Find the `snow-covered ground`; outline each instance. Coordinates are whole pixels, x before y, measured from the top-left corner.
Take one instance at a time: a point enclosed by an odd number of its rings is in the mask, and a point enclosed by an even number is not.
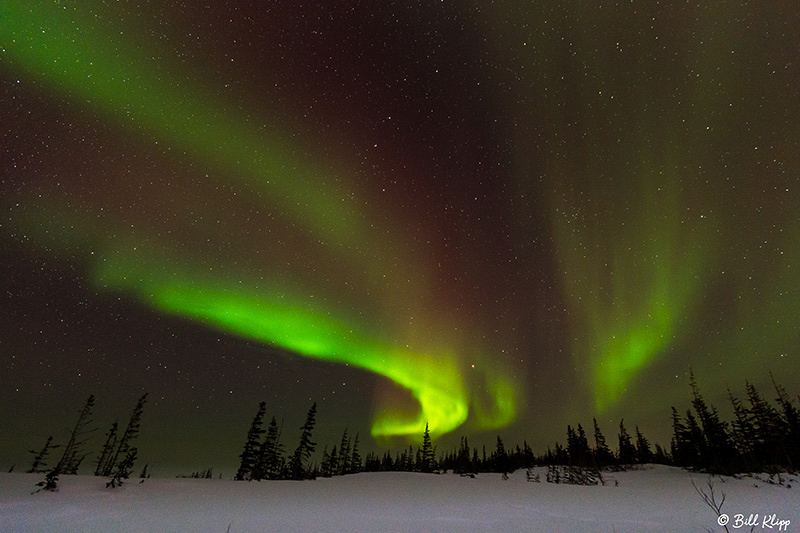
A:
[[[62,476],[59,492],[31,494],[42,475],[20,474],[0,474],[0,532],[271,532],[275,531],[398,532],[513,532],[683,532],[722,531],[715,514],[701,501],[691,482],[705,489],[708,476],[663,466],[649,466],[645,469],[606,475],[606,486],[574,486],[545,483],[545,468],[535,469],[541,474],[542,483],[527,482],[525,470],[514,473],[506,481],[496,474],[480,474],[474,479],[451,475],[429,475],[409,473],[369,473],[303,482],[238,482],[223,480],[165,479],[132,480],[119,489],[105,489],[105,479],[85,476]],[[767,484],[764,478],[713,478],[717,497],[727,496],[721,512],[729,514],[729,531],[750,531],[750,526],[735,528],[737,514],[742,514],[741,522],[758,513],[755,531],[778,531],[778,520],[791,521],[781,531],[800,531],[800,484],[790,475],[792,488]],[[764,517],[775,514],[772,529],[764,523]]]

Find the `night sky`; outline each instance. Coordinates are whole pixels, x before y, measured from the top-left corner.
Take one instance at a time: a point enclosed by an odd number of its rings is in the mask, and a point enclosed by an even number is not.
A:
[[[793,2],[421,2],[229,2],[10,0],[0,6],[0,469],[29,467],[28,450],[41,447],[49,434],[64,442],[87,395],[97,395],[95,448],[115,417],[125,422],[139,395],[148,391],[138,455],[157,475],[206,468],[233,469],[259,400],[284,423],[283,442],[292,450],[310,402],[318,402],[317,443],[334,445],[344,429],[360,433],[362,452],[417,444],[427,421],[442,450],[467,434],[472,443],[492,445],[497,433],[512,445],[525,439],[538,451],[564,437],[566,425],[598,423],[613,444],[620,419],[668,447],[671,405],[689,407],[688,370],[691,366],[707,399],[726,412],[726,386],[740,392],[748,379],[768,394],[769,371],[794,394],[800,379],[800,16]]]

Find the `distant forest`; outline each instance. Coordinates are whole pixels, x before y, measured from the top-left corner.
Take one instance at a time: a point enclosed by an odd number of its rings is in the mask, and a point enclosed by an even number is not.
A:
[[[635,425],[632,434],[621,419],[618,427],[616,451],[612,449],[594,418],[591,442],[582,424],[566,427],[566,447],[557,442],[543,453],[535,454],[526,442],[508,447],[498,435],[492,449],[470,447],[467,437],[462,437],[458,448],[438,452],[426,425],[421,445],[392,452],[360,454],[358,433],[351,437],[345,429],[340,442],[323,447],[321,462],[310,460],[319,445],[312,440],[316,419],[316,402],[310,407],[293,451],[288,454],[276,419],[273,415],[265,429],[266,402],[261,402],[248,430],[235,480],[301,480],[377,471],[450,472],[470,476],[485,472],[507,474],[519,469],[548,466],[548,481],[596,484],[601,471],[626,469],[640,464],[659,463],[715,474],[795,472],[800,464],[800,411],[786,391],[771,375],[774,398],[771,402],[750,383],[746,383],[744,400],[727,390],[733,411],[733,420],[723,421],[716,407],[705,402],[694,376],[690,371],[691,407],[682,412],[672,406],[672,436],[669,449],[651,443]],[[94,430],[89,428],[95,396],[90,396],[79,414],[79,418],[66,445],[54,444],[50,436],[41,450],[30,452],[34,457],[28,473],[45,473],[40,490],[56,490],[60,474],[76,474],[88,454],[86,446]],[[123,432],[115,420],[106,434],[105,442],[94,463],[94,475],[108,478],[107,487],[121,486],[131,475],[138,455],[134,444],[147,394],[138,400]],[[62,451],[55,465],[48,465],[51,452],[58,449]],[[185,477],[213,477],[210,468]],[[146,464],[139,475],[142,481],[150,475]],[[529,481],[539,481],[529,469]],[[558,481],[562,475],[574,481]]]
[[[543,453],[535,454],[526,442],[508,448],[499,435],[489,453],[485,447],[471,449],[467,437],[461,437],[460,447],[437,454],[426,426],[421,446],[381,454],[369,453],[361,460],[358,433],[351,439],[345,429],[340,444],[324,448],[321,462],[310,464],[308,460],[316,445],[311,439],[316,413],[316,403],[312,406],[302,427],[299,445],[289,457],[285,455],[275,417],[271,419],[267,430],[262,429],[266,406],[262,401],[248,432],[236,480],[288,479],[309,479],[363,472],[391,471],[434,472],[450,471],[464,475],[491,472],[506,474],[522,468],[560,465],[594,470],[623,469],[637,464],[656,463],[677,466],[715,474],[759,472],[795,471],[800,463],[800,411],[783,387],[771,376],[776,398],[771,403],[749,382],[745,385],[746,397],[745,402],[728,390],[734,416],[733,421],[722,421],[717,408],[705,401],[691,371],[690,373],[691,407],[682,414],[672,406],[672,439],[668,450],[649,441],[636,426],[632,434],[621,419],[617,433],[617,448],[613,451],[594,418],[592,445],[582,424],[566,429],[566,446],[556,443]]]

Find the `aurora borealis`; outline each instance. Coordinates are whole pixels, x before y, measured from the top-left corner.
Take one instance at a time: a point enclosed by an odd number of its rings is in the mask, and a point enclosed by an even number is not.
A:
[[[57,420],[93,391],[101,404],[130,403],[143,390],[152,393],[152,454],[164,463],[186,459],[172,450],[183,433],[202,427],[222,427],[196,450],[197,461],[235,444],[261,398],[278,416],[297,417],[312,400],[320,402],[320,431],[334,436],[345,427],[373,436],[375,447],[417,438],[428,422],[435,437],[506,435],[541,445],[559,438],[565,424],[597,420],[610,431],[622,415],[663,443],[670,405],[684,403],[689,365],[714,401],[747,379],[758,385],[773,371],[785,384],[798,381],[800,242],[798,69],[792,36],[800,26],[790,7],[535,2],[297,5],[280,2],[97,2],[5,2],[0,9],[0,78],[2,82],[2,273],[0,423],[14,431],[0,438],[0,456],[15,460],[53,431],[32,426],[30,419]]]

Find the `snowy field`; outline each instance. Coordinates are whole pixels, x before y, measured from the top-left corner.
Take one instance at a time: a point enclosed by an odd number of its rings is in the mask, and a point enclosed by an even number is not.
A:
[[[708,477],[661,465],[640,470],[606,475],[606,486],[573,486],[544,483],[545,468],[538,469],[542,483],[527,482],[525,471],[518,471],[505,480],[496,474],[480,474],[474,479],[451,475],[429,475],[409,473],[369,473],[303,482],[238,482],[223,480],[167,479],[132,480],[120,489],[106,490],[103,479],[84,476],[62,476],[59,492],[30,494],[43,475],[23,474],[0,474],[0,532],[271,532],[275,531],[400,532],[683,532],[723,531],[714,513],[701,501],[691,482],[705,489]],[[750,531],[751,526],[735,527],[737,513],[742,521],[758,513],[755,531],[800,531],[800,487],[795,476],[789,476],[793,488],[768,484],[764,475],[761,479],[713,478],[718,499],[723,491],[727,497],[721,512],[729,514],[729,531]]]

